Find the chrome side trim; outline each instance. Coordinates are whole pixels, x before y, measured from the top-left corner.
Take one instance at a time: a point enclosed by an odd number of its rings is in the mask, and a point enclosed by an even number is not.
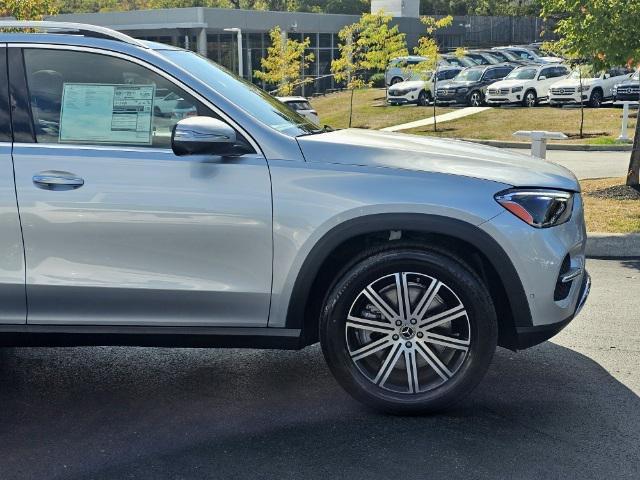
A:
[[[576,267],[569,269],[569,271],[561,276],[560,278],[562,283],[567,283],[571,281],[579,276],[583,273],[583,269],[580,267]]]
[[[223,111],[218,108],[205,97],[182,82],[172,75],[145,61],[133,56],[109,50],[90,47],[86,47],[65,45],[26,43],[10,43],[7,48],[36,48],[52,50],[62,50],[79,51],[117,57],[140,65],[154,72],[177,85],[213,111],[237,130],[245,137],[257,153],[266,158],[262,150],[251,135],[243,128]]]

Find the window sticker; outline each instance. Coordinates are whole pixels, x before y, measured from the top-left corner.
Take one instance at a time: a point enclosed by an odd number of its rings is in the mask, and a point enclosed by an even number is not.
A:
[[[62,107],[60,116],[59,143],[92,143],[146,145],[152,144],[152,120],[155,86],[151,85],[65,83],[63,88]]]

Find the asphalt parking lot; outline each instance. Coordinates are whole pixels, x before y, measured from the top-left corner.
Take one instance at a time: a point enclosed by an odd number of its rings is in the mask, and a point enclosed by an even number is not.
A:
[[[42,349],[0,349],[0,479],[258,479],[367,478],[565,479],[640,478],[640,444],[640,260],[611,261],[591,259],[589,266],[594,282],[591,297],[581,316],[552,341],[519,354],[499,349],[487,377],[472,397],[444,416],[402,418],[373,413],[351,400],[331,378],[317,345],[299,352],[114,348]]]

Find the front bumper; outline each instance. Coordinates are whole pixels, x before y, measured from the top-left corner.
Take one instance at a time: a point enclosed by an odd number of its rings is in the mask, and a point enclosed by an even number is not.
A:
[[[386,102],[392,105],[412,104],[416,104],[418,101],[419,91],[412,92],[402,95],[395,96],[388,93]]]
[[[436,98],[437,104],[464,104],[468,103],[469,99],[469,91],[464,93],[457,93],[453,95],[444,95],[439,93]]]
[[[567,96],[551,96],[549,99],[549,105],[557,105],[578,104],[586,102],[589,100],[589,93],[584,93],[580,96],[577,92],[576,94]]]
[[[537,326],[521,327],[516,327],[516,337],[517,349],[525,349],[539,344],[551,338],[557,334],[569,324],[580,312],[587,300],[591,286],[591,279],[589,274],[585,271],[579,293],[579,299],[576,305],[575,311],[567,318],[555,323]]]

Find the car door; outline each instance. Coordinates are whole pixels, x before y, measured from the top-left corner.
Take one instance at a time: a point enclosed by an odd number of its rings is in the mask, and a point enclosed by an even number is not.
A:
[[[536,83],[536,87],[538,98],[547,98],[549,94],[549,89],[551,85],[557,81],[557,67],[547,67],[541,69],[538,75],[538,80]],[[540,78],[544,77],[544,79]]]
[[[176,157],[170,149],[170,131],[182,113],[153,112],[154,91],[174,91],[198,115],[217,116],[211,108],[175,80],[133,59],[106,52],[57,49],[37,47],[9,49],[14,66],[10,69],[12,85],[28,87],[29,99],[22,115],[32,114],[32,131],[22,132],[29,141],[15,145],[14,155],[18,201],[20,205],[26,256],[26,286],[30,324],[249,326],[266,326],[271,292],[272,238],[270,179],[266,159],[256,151],[232,158],[209,156]]]
[[[24,254],[15,189],[12,155],[12,136],[7,66],[7,49],[6,44],[0,44],[0,212],[0,324],[24,324],[26,320],[26,303],[24,277],[25,273]]]

